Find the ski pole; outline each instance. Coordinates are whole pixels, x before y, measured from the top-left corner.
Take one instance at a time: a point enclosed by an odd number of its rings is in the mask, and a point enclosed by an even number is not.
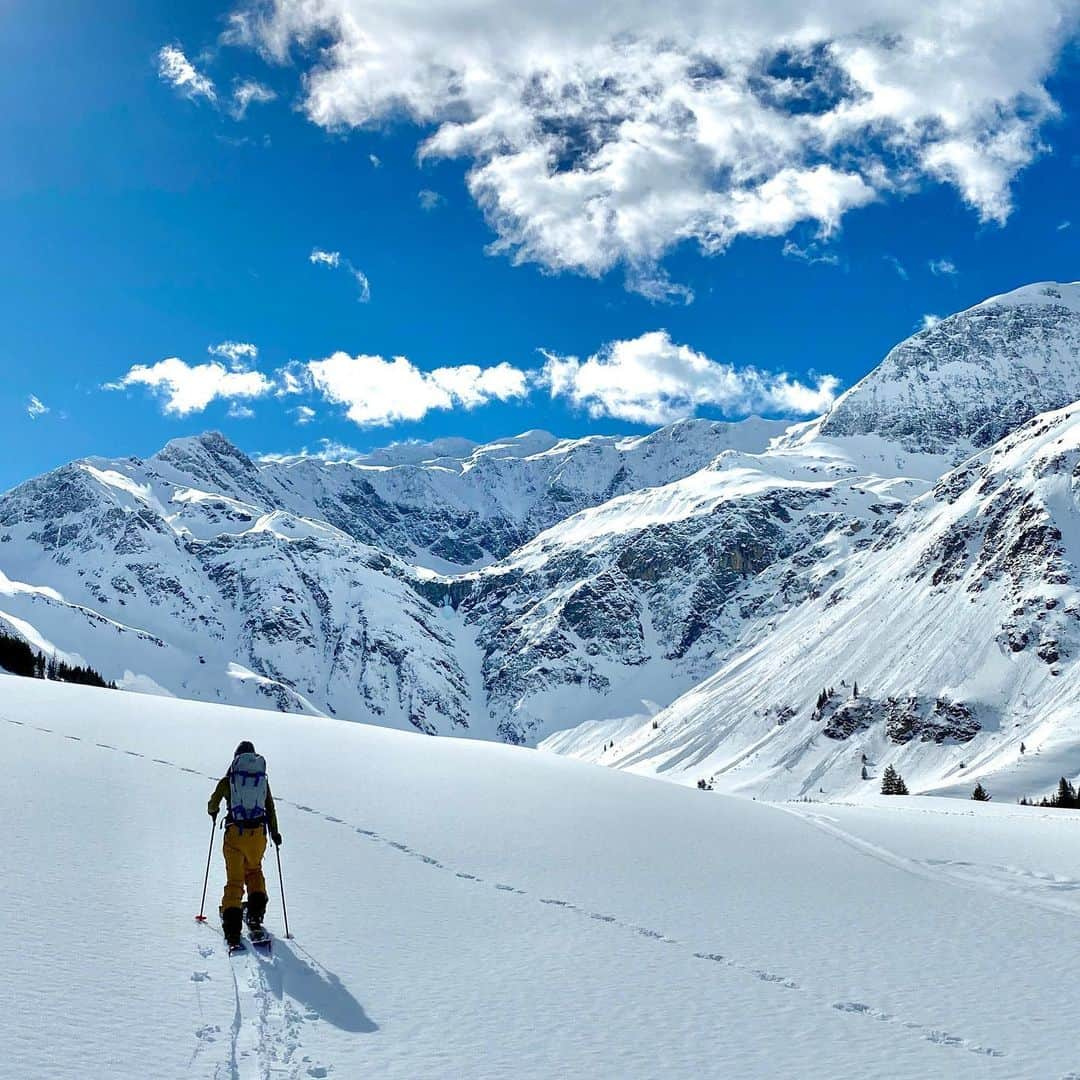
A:
[[[283,917],[285,929],[285,938],[290,939],[293,937],[289,931],[286,906],[280,855],[280,846],[276,845],[275,846],[279,876],[279,882],[282,900]]]
[[[216,827],[216,816],[213,816],[207,862],[199,914],[195,917],[196,921],[203,922],[207,921],[204,912],[205,900],[208,882],[208,876],[213,849],[214,835]]]

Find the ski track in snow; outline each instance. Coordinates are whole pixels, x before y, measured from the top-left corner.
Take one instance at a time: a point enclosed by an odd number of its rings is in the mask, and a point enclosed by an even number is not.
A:
[[[247,953],[229,959],[234,982],[236,1009],[230,1031],[229,1058],[214,1071],[212,1080],[270,1080],[328,1076],[333,1067],[311,1064],[304,1075],[300,1070],[310,1059],[297,1060],[301,1055],[300,1024],[318,1017],[303,1017],[283,992],[278,992],[270,986],[275,959],[258,957],[249,947]],[[821,1007],[880,1023],[894,1025],[929,1043],[986,1057],[1005,1058],[1005,1052],[883,1011],[863,1002],[833,1000],[782,975],[717,952],[701,951],[661,932],[609,914],[595,912],[561,898],[537,896],[539,904],[626,931],[646,940],[686,949],[697,959],[720,965],[783,990],[806,993]],[[918,861],[901,856],[848,833],[835,824],[836,818],[776,805],[862,852],[905,872],[961,886],[986,889],[1016,899],[1020,897],[1038,903],[1042,899],[1019,886],[1002,886],[991,876],[977,871],[1011,869],[978,867],[968,878],[958,872],[973,865],[939,860]],[[438,870],[449,871],[468,885],[485,885],[481,877],[449,867],[433,857],[316,808],[277,797],[276,802],[313,816]],[[191,1062],[221,1035],[221,1028],[204,1023],[196,1032],[197,1043]],[[154,763],[212,781],[219,778],[160,759],[151,759]],[[500,881],[492,886],[497,892],[523,897],[529,896],[526,891]],[[6,722],[54,735],[54,730],[0,716]],[[140,758],[146,755],[97,742],[99,748]],[[1018,883],[1038,876],[1011,868]],[[1051,909],[1080,915],[1076,907],[1058,904]],[[214,951],[199,947],[200,956],[207,958]],[[1080,889],[1080,882],[1059,883]]]
[[[835,817],[774,804],[862,853],[902,871],[932,881],[989,892],[1028,903],[1058,914],[1080,917],[1080,898],[1076,901],[1069,900],[1066,894],[1080,892],[1080,881],[1047,872],[1028,870],[1012,865],[982,864],[950,859],[913,859],[896,853],[853,834],[842,828]]]

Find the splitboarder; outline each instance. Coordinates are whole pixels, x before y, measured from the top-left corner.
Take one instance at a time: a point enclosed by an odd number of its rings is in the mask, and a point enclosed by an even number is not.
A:
[[[240,949],[244,919],[254,940],[260,937],[268,899],[265,880],[261,866],[266,847],[267,829],[275,845],[280,847],[282,840],[278,827],[275,806],[267,778],[265,758],[256,753],[252,742],[244,740],[238,745],[228,772],[218,783],[208,803],[208,813],[216,820],[221,800],[228,799],[223,848],[227,879],[220,906],[222,929],[230,949]],[[247,891],[247,903],[243,904],[245,886]]]

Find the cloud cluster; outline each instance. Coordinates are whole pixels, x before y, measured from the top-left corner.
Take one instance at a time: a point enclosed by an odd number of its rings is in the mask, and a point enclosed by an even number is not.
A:
[[[215,400],[254,399],[272,392],[274,383],[260,372],[249,370],[231,370],[217,362],[190,365],[176,357],[170,357],[151,365],[134,365],[121,379],[105,385],[105,389],[116,390],[142,386],[149,388],[162,398],[164,413],[181,416],[203,411]]]
[[[159,78],[174,88],[183,96],[191,100],[202,98],[214,105],[218,105],[218,92],[214,82],[209,76],[197,69],[178,45],[165,45],[157,54]],[[263,104],[276,100],[277,94],[272,89],[253,79],[238,79],[234,84],[229,102],[224,108],[237,121],[242,120],[251,104]]]
[[[358,301],[362,303],[368,303],[371,298],[370,282],[366,274],[341,255],[339,251],[328,251],[316,248],[309,254],[309,261],[314,265],[335,269],[343,268],[352,276],[358,287]]]
[[[674,343],[666,331],[654,331],[633,339],[614,341],[586,360],[547,353],[541,377],[553,398],[562,397],[595,417],[610,417],[640,424],[663,424],[692,414],[705,405],[730,416],[756,412],[807,415],[823,413],[833,402],[839,383],[833,375],[820,376],[812,387],[783,374],[764,373],[752,367],[739,368],[715,361],[690,347]]]
[[[822,375],[809,384],[787,375],[718,362],[686,345],[675,343],[666,331],[658,330],[630,339],[613,341],[583,360],[542,350],[543,362],[539,368],[522,368],[505,362],[484,367],[474,364],[447,365],[424,371],[405,356],[355,355],[340,351],[319,360],[293,361],[269,375],[243,366],[242,360],[255,358],[255,346],[227,341],[209,350],[232,361],[229,368],[218,362],[191,365],[174,356],[152,365],[137,365],[105,389],[149,388],[161,398],[165,413],[181,416],[203,411],[215,400],[229,401],[228,415],[236,420],[253,416],[248,401],[270,395],[283,399],[307,395],[343,408],[348,419],[363,428],[419,421],[433,411],[457,409],[466,411],[495,402],[521,401],[539,392],[598,418],[607,417],[642,424],[663,424],[708,408],[733,417],[759,412],[792,416],[817,415],[830,407],[839,385],[835,376]],[[310,424],[318,414],[311,405],[302,403],[289,408],[299,426]]]
[[[30,395],[27,402],[26,408],[26,412],[30,419],[36,419],[50,412],[49,407],[44,404],[36,395]]]
[[[429,411],[455,408],[471,409],[494,400],[505,401],[526,396],[528,389],[526,372],[505,363],[485,368],[474,365],[443,367],[425,373],[404,356],[388,359],[375,355],[351,355],[338,352],[325,359],[309,362],[307,368],[313,386],[327,401],[345,406],[348,418],[361,427],[385,425],[401,421],[420,421]]]
[[[228,40],[257,47],[266,57],[305,66],[303,107],[311,121],[329,130],[375,127],[405,115],[426,131],[421,157],[459,157],[469,161],[468,186],[497,236],[492,249],[547,268],[597,276],[622,266],[632,287],[656,298],[675,297],[657,266],[671,248],[690,240],[707,253],[721,252],[737,237],[783,236],[801,222],[828,236],[851,209],[931,181],[951,184],[983,221],[1003,222],[1011,212],[1011,181],[1041,151],[1040,128],[1058,110],[1044,85],[1077,21],[1076,0],[909,0],[825,0],[810,4],[788,0],[755,5],[729,0],[589,5],[570,0],[438,0],[425,4],[388,4],[367,0],[251,0],[233,14]]]

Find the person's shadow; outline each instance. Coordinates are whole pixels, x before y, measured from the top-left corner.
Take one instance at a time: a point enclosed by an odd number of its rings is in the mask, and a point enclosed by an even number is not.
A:
[[[263,971],[267,987],[279,999],[286,994],[326,1021],[343,1031],[368,1034],[379,1030],[378,1025],[367,1016],[363,1007],[337,977],[300,947],[295,947],[305,955],[299,957],[286,939],[275,938],[272,945],[274,962],[264,966]]]

